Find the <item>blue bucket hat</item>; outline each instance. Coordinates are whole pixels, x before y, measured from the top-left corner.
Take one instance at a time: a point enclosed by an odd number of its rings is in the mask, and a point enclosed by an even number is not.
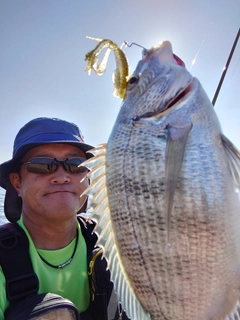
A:
[[[13,155],[11,160],[5,162],[0,165],[0,186],[6,190],[4,206],[5,214],[9,221],[13,222],[19,219],[22,208],[22,201],[15,189],[12,185],[9,179],[9,174],[14,171],[20,159],[30,150],[38,146],[46,144],[54,144],[58,143],[72,145],[77,147],[86,153],[86,157],[89,158],[93,156],[86,152],[94,147],[87,144],[84,141],[83,135],[77,125],[57,118],[50,118],[40,117],[32,120],[20,129],[14,141],[13,151]]]

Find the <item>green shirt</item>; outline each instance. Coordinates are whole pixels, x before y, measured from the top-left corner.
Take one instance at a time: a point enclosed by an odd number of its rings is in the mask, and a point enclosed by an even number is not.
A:
[[[39,289],[38,293],[45,293],[49,292],[57,294],[72,301],[77,307],[80,313],[86,310],[89,304],[90,300],[87,265],[87,253],[86,244],[81,232],[81,228],[78,222],[77,226],[79,234],[77,248],[75,255],[71,263],[62,269],[56,269],[49,266],[40,259],[38,251],[45,260],[54,265],[59,265],[65,263],[71,256],[73,252],[75,244],[75,239],[67,246],[58,250],[38,250],[36,249],[28,232],[23,223],[22,218],[17,222],[25,231],[29,240],[30,251],[30,255],[34,271],[37,275],[39,279]],[[4,312],[9,305],[9,301],[7,300],[5,287],[6,285],[6,280],[0,266],[0,320],[4,320]]]

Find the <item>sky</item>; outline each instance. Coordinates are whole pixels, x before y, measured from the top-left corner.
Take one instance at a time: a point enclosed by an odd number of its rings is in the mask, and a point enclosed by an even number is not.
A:
[[[138,43],[144,47],[149,48],[165,40],[172,42],[173,50],[185,63],[188,70],[199,79],[208,95],[212,100],[240,25],[240,0],[107,0],[0,0],[0,151],[0,163],[11,158],[14,139],[19,129],[28,121],[37,117],[56,117],[76,123],[81,129],[87,143],[94,146],[107,141],[121,105],[121,100],[113,97],[112,73],[116,67],[113,53],[111,53],[106,73],[100,77],[93,73],[90,77],[84,70],[86,66],[85,54],[94,48],[97,42],[87,39],[86,36],[109,39],[120,45],[125,41]],[[240,149],[240,39],[233,57],[215,106],[224,134]],[[141,49],[137,47],[124,48],[132,72],[141,58]],[[195,64],[191,64],[195,57]]]

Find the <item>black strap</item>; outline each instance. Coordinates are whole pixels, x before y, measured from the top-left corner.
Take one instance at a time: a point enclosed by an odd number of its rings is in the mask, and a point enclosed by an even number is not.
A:
[[[93,220],[86,218],[83,216],[78,216],[78,220],[80,224],[82,233],[84,238],[86,242],[87,247],[87,251],[88,253],[92,251],[94,248],[96,244],[98,237],[96,233],[94,231],[96,224]]]
[[[38,276],[34,273],[31,262],[29,252],[29,242],[27,237],[24,231],[19,227],[17,223],[7,223],[7,224],[0,226],[0,264],[4,273],[6,280],[6,289],[7,299],[12,303],[31,294],[37,293],[39,286]]]

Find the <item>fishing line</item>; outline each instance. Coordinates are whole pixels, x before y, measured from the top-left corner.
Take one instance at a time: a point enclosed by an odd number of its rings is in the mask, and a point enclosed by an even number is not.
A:
[[[225,84],[225,88],[222,94],[221,95],[219,103],[220,106],[221,104],[221,103],[231,83],[233,77],[239,65],[240,61],[240,56],[233,71],[226,85]],[[223,71],[226,69],[226,66],[224,66]]]
[[[207,34],[206,34],[203,39],[201,44],[193,60],[192,59],[190,70],[191,70],[193,66],[196,62],[196,60],[199,54],[204,43],[207,36]]]
[[[237,62],[236,67],[235,67],[233,72],[230,78],[230,81],[234,75],[236,71],[240,61],[240,56]]]

